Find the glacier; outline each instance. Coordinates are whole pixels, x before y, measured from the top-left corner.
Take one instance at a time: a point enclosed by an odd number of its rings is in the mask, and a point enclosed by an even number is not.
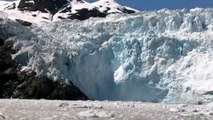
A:
[[[71,82],[78,87],[91,99],[98,100],[121,100],[130,101],[128,100],[151,102],[182,103],[194,103],[198,101],[205,101],[212,100],[212,96],[205,93],[213,91],[213,73],[212,75],[213,66],[213,9],[207,8],[208,9],[197,8],[189,10],[170,10],[164,9],[159,11],[141,12],[132,15],[122,14],[118,15],[114,14],[110,15],[105,18],[91,18],[85,21],[73,20],[64,20],[52,22],[43,21],[38,24],[34,23],[32,27],[25,27],[7,18],[7,13],[0,12],[0,28],[3,28],[1,32],[13,36],[6,41],[14,41],[14,47],[18,52],[13,55],[13,59],[17,60],[23,70],[32,70],[36,72],[38,76],[46,76],[56,81],[58,80],[67,84]],[[5,34],[0,34],[1,37]]]

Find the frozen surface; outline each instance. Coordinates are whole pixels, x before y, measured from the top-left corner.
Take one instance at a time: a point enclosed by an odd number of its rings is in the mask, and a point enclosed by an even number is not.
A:
[[[52,17],[50,13],[43,13],[39,11],[22,11],[18,10],[17,6],[19,5],[20,0],[0,0],[0,11],[1,11],[5,12],[8,16],[9,19],[13,20],[17,19],[21,19],[26,21],[33,22],[35,24],[41,25],[40,24],[40,23],[47,22],[49,22],[51,18]],[[16,4],[16,7],[14,8],[12,8],[14,3]],[[37,17],[33,17],[34,14]]]
[[[207,102],[212,100],[212,95],[207,93],[213,92],[213,76],[212,72],[213,68],[213,9],[205,9],[198,8],[190,10],[175,10],[177,11],[164,10],[149,12],[143,12],[133,15],[111,15],[105,18],[91,18],[84,21],[72,20],[66,20],[38,25],[34,24],[32,27],[26,28],[9,20],[0,21],[0,26],[4,28],[4,32],[9,33],[16,36],[10,39],[15,41],[14,48],[20,50],[12,57],[16,59],[25,70],[30,69],[34,70],[39,75],[47,76],[52,79],[64,82],[72,81],[78,87],[91,99],[106,100],[136,100],[152,102],[185,103],[195,103],[199,101]],[[2,12],[0,16],[6,16]],[[92,114],[89,110],[88,114]]]
[[[181,105],[175,104],[171,105],[167,104],[150,104],[139,102],[115,102],[101,101],[103,102],[95,101],[57,101],[35,100],[0,100],[0,120],[8,120],[6,119],[13,120],[30,120],[28,119],[35,120],[59,120],[57,119],[64,120],[142,120],[140,119],[147,120],[205,120],[213,120],[213,111],[209,109],[206,109],[206,106],[200,105],[185,105],[181,104]]]

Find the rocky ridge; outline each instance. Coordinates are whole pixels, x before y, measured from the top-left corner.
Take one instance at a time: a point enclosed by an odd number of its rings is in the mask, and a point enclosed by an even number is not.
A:
[[[40,17],[44,20],[49,20],[51,21],[65,19],[69,19],[73,20],[76,19],[81,20],[85,20],[91,17],[105,17],[111,14],[132,14],[138,12],[137,10],[127,7],[119,5],[115,0],[101,0],[91,3],[89,3],[83,0],[18,0],[18,1],[6,3],[3,5],[3,11],[7,13],[11,13],[11,11],[15,13],[19,11],[22,11],[19,13],[30,15],[29,17],[31,17],[37,20],[42,12],[42,15],[46,14],[45,17]],[[17,19],[21,19],[21,16],[20,18]]]

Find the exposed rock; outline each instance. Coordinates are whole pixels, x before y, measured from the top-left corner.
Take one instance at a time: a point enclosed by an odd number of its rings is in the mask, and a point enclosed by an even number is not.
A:
[[[100,12],[100,11],[94,8],[95,9],[89,10],[85,8],[84,9],[78,10],[77,9],[77,13],[73,14],[72,14],[67,18],[74,20],[72,19],[85,20],[91,17],[106,17],[107,15],[107,13]]]
[[[69,2],[66,0],[21,0],[18,6],[19,9],[22,10],[36,11],[38,10],[42,12],[48,12],[48,11],[52,14],[54,14],[65,5]]]
[[[34,99],[50,99],[71,100],[86,100],[89,98],[81,92],[78,88],[73,85],[68,85],[62,84],[59,82],[55,82],[45,77],[37,77],[35,73],[32,71],[25,72],[21,72],[20,69],[14,60],[12,60],[11,54],[15,52],[16,51],[12,50],[12,45],[6,42],[5,44],[1,44],[0,49],[0,98],[11,98]],[[2,43],[3,39],[0,39],[1,43]]]
[[[0,45],[1,47],[4,43],[4,40],[0,38]]]
[[[14,3],[4,8],[4,10],[12,10],[16,8],[16,3]]]
[[[207,91],[202,95],[213,95],[213,91]]]
[[[52,99],[71,100],[85,100],[89,99],[82,93],[78,91],[80,91],[77,87],[70,85],[65,85],[61,84],[58,82],[54,82],[45,77],[31,77],[35,75],[33,75],[24,73],[21,73],[17,76],[23,80],[23,82],[17,86],[13,93],[12,97],[17,98],[37,99],[42,99],[40,98],[48,99]]]
[[[19,10],[23,10],[36,11],[37,10],[33,0],[21,0],[18,5],[17,8],[18,6]]]
[[[30,22],[19,19],[15,19],[17,22],[24,26],[31,26],[33,24]]]
[[[131,14],[136,13],[136,11],[129,9],[124,8],[123,11],[123,13]]]
[[[2,72],[6,70],[12,66],[14,66],[14,60],[13,62],[10,54],[14,53],[12,52],[14,51],[10,50],[9,45],[4,45],[0,47],[0,71]]]

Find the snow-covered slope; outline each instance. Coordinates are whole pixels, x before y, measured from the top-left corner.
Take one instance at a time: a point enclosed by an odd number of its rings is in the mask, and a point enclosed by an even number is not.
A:
[[[4,12],[4,13],[8,14],[8,18],[13,20],[17,19],[21,19],[27,21],[39,24],[41,21],[48,22],[50,21],[51,15],[50,13],[43,13],[39,11],[20,11],[17,7],[19,4],[20,0],[12,0],[10,1],[6,0],[2,0],[4,1],[0,1],[0,11]]]
[[[42,1],[26,0],[2,0],[4,1],[0,1],[0,11],[3,11],[8,14],[10,19],[21,19],[26,21],[38,23],[42,21],[48,22],[61,20],[62,19],[76,19],[83,20],[87,19],[91,17],[106,17],[107,15],[114,14],[130,14],[138,12],[140,12],[132,8],[126,7],[119,4],[114,0],[101,0],[91,3],[89,3],[83,0],[48,0]]]
[[[174,11],[168,10],[164,10],[149,12],[143,12],[132,15],[125,14],[119,15],[110,15],[105,18],[91,18],[85,21],[71,20],[66,20],[50,23],[41,24],[43,26],[22,27],[17,23],[12,22],[6,18],[0,21],[0,27],[4,27],[3,32],[16,36],[10,39],[15,41],[14,49],[20,50],[13,57],[22,65],[24,70],[31,69],[36,71],[38,75],[43,75],[55,80],[61,80],[62,82],[71,81],[85,93],[90,99],[109,100],[139,100],[151,102],[189,103],[193,103],[200,100],[205,101],[212,99],[211,93],[213,90],[213,76],[212,72],[213,68],[213,48],[213,9],[203,9],[197,8],[190,10],[178,10]]]

